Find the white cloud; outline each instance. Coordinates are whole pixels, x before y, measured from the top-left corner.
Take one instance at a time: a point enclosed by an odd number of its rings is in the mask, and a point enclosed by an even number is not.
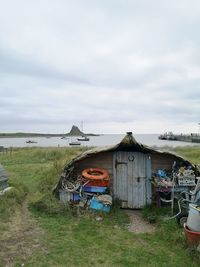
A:
[[[70,126],[84,120],[90,132],[122,133],[133,128],[137,132],[161,132],[168,130],[187,132],[196,131],[196,126],[199,121],[200,105],[199,85],[200,77],[200,61],[199,52],[200,38],[198,33],[200,24],[200,2],[195,0],[169,1],[148,0],[134,1],[125,0],[111,1],[69,1],[59,0],[27,1],[23,0],[15,1],[9,0],[5,2],[0,0],[0,115],[1,131],[34,131],[59,132],[65,129],[69,131]]]

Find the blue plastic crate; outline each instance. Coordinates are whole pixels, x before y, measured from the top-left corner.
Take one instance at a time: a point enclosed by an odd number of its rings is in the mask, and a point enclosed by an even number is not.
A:
[[[59,197],[62,202],[66,203],[72,201],[80,201],[81,199],[81,195],[80,197],[79,193],[74,193],[68,192],[64,190],[59,190]]]
[[[90,207],[91,209],[100,210],[106,212],[110,212],[110,205],[106,205],[100,202],[93,197],[91,201]]]
[[[71,193],[71,200],[74,201],[80,201],[81,199],[80,195],[77,193]]]
[[[83,189],[85,192],[98,193],[105,193],[107,189],[107,187],[103,187],[91,186],[84,186]]]

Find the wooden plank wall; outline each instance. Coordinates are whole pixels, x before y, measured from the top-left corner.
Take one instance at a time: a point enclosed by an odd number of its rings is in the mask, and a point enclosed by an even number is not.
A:
[[[113,152],[102,152],[95,155],[93,155],[78,162],[75,166],[76,170],[81,173],[84,169],[89,168],[100,168],[107,169],[109,173],[110,177],[110,187],[111,193],[112,195],[113,187]],[[151,166],[150,171],[155,172],[159,169],[161,168],[169,170],[171,170],[173,165],[174,161],[178,161],[176,157],[172,155],[158,154],[154,154],[150,155],[147,155],[151,157]],[[150,177],[150,172],[149,174]]]
[[[111,178],[113,175],[113,152],[102,152],[82,160],[77,163],[76,169],[81,172],[83,170],[87,168],[103,168],[108,170]],[[160,154],[153,154],[149,156],[151,156],[152,168],[152,172],[156,172],[158,169],[163,168],[169,170],[171,170],[173,163],[178,160],[177,159],[176,157],[172,155]]]
[[[177,161],[177,158],[176,157],[172,155],[160,154],[161,155],[157,154],[153,154],[151,155],[152,161],[152,172],[156,172],[159,169],[164,169],[171,170],[173,165],[174,161]]]
[[[114,197],[119,199],[123,201],[124,202],[126,202],[122,204],[126,206],[124,207],[129,207],[127,206],[128,204],[128,152],[125,152],[119,151],[114,153],[113,170],[114,171],[113,176],[113,185],[112,190],[113,188],[113,193]],[[121,164],[115,165],[116,160],[117,161],[122,163],[124,164]]]
[[[81,173],[84,169],[89,168],[100,168],[108,170],[110,179],[110,187],[109,185],[111,195],[112,195],[113,181],[113,152],[100,152],[102,153],[95,154],[90,157],[84,159],[78,162],[76,166],[76,170]]]
[[[146,154],[146,179],[147,177],[146,182],[146,204],[151,204],[152,202],[152,186],[151,181],[152,173],[152,169],[151,156],[150,154]]]
[[[108,170],[110,177],[111,178],[113,174],[113,152],[104,152],[93,155],[91,156],[93,157],[89,157],[82,160],[78,162],[76,169],[81,172],[83,170],[87,168],[102,168]]]
[[[130,153],[135,156],[134,157],[134,161],[128,161],[128,207],[131,208],[137,208],[135,209],[145,206],[146,202],[146,190],[145,186],[146,182],[146,158],[145,154],[138,152],[133,152],[135,153]]]

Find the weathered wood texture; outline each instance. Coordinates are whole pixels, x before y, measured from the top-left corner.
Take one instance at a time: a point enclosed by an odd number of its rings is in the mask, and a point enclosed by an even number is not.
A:
[[[87,168],[100,168],[107,169],[111,177],[112,177],[113,171],[112,165],[113,163],[113,152],[102,152],[104,153],[99,153],[95,155],[92,155],[92,157],[89,157],[82,160],[78,162],[78,164],[76,167],[77,170],[80,171],[81,171]]]
[[[146,154],[146,204],[151,204],[152,202],[152,185],[151,181],[152,175],[152,167],[151,156],[150,154]]]
[[[152,154],[151,159],[152,157],[152,172],[156,172],[159,169],[164,169],[171,170],[174,162],[175,160],[177,163],[177,158],[174,158],[176,157],[172,155],[160,154]]]
[[[151,184],[150,180],[153,172],[157,172],[156,171],[161,168],[171,170],[173,164],[175,160],[177,161],[176,157],[172,155],[160,154],[144,154],[140,152],[125,152],[120,151],[116,152],[105,152],[94,154],[90,157],[80,160],[75,166],[77,171],[81,173],[84,169],[89,168],[100,168],[107,169],[109,173],[110,177],[110,190],[114,197],[118,198],[124,202],[124,207],[133,208],[140,208],[147,204],[151,204],[152,191]],[[134,155],[134,160],[131,159]]]
[[[140,208],[144,206],[147,202],[146,179],[147,181],[147,155],[139,152],[117,152],[114,154],[113,167],[113,190],[114,196],[122,201],[122,207],[135,208]]]

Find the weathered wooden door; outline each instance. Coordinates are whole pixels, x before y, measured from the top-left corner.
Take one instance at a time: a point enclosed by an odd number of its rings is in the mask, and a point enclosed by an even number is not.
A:
[[[113,191],[114,197],[120,199],[122,204],[122,207],[127,208],[141,208],[147,204],[151,202],[151,187],[150,183],[151,173],[151,159],[149,155],[138,152],[120,152],[122,151],[114,153],[113,164]]]

